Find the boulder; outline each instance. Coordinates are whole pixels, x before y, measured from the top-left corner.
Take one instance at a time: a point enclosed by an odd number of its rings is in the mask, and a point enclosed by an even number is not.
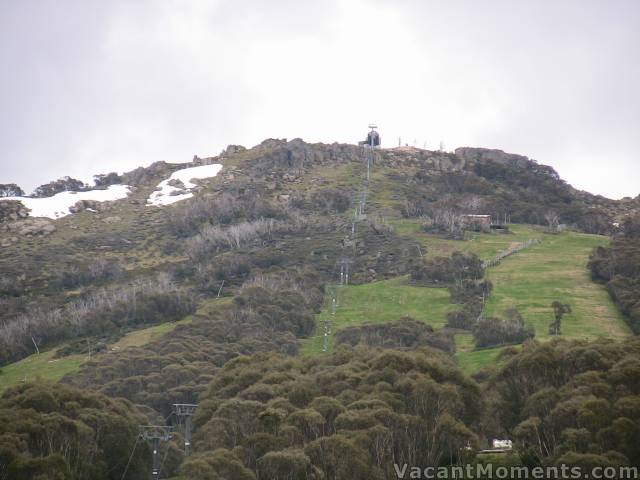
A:
[[[56,228],[53,222],[45,218],[32,218],[16,222],[12,222],[7,225],[8,230],[22,236],[35,236],[39,235],[46,236],[56,231]]]
[[[19,201],[15,200],[0,200],[0,223],[19,220],[22,219],[27,218],[29,214],[29,210]]]
[[[81,200],[77,202],[72,206],[68,208],[71,213],[77,213],[86,210],[100,211],[103,207],[101,206],[101,202],[96,201],[92,200]]]
[[[176,188],[184,190],[186,188],[185,185],[182,180],[174,178],[175,179],[170,179],[167,183],[168,185],[173,187]]]
[[[241,152],[246,150],[247,149],[243,146],[239,145],[228,145],[224,152],[225,155],[229,155]]]

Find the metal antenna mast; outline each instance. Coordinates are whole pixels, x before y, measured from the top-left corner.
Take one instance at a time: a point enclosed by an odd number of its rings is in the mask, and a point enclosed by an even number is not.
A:
[[[154,480],[159,479],[161,466],[160,457],[160,442],[168,442],[173,436],[173,427],[169,426],[155,426],[151,425],[149,426],[140,426],[140,437],[151,444],[152,448],[153,461],[152,468],[152,474],[151,478]]]
[[[184,446],[185,456],[189,456],[191,449],[192,417],[197,406],[196,404],[173,404],[175,414],[178,420],[179,424],[184,426]]]
[[[371,168],[374,158],[374,148],[379,145],[379,135],[376,131],[377,125],[372,123],[367,126],[370,130],[368,135],[368,139],[366,151],[367,163],[367,175],[366,179],[368,184],[370,178],[370,174]]]

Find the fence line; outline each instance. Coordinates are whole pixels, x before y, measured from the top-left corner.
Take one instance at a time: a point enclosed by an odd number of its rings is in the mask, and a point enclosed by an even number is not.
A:
[[[533,245],[539,244],[542,242],[538,239],[530,239],[525,242],[520,244],[519,245],[508,250],[499,252],[494,258],[487,261],[483,262],[483,268],[485,269],[496,266],[500,264],[502,260]],[[487,300],[483,298],[482,308],[476,320],[476,323],[484,319],[486,302],[484,301]]]
[[[508,250],[499,252],[495,257],[487,261],[483,262],[483,268],[487,268],[496,266],[500,264],[502,260],[531,246],[542,242],[538,239],[530,239],[525,242],[519,245]]]

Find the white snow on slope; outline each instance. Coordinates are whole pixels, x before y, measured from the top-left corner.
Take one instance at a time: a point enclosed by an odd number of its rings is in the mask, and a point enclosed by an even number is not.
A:
[[[147,201],[147,205],[162,206],[172,204],[193,197],[192,189],[197,186],[190,180],[197,179],[202,179],[214,177],[219,173],[222,168],[222,164],[212,164],[182,169],[175,172],[167,179],[159,183],[157,187],[159,189],[152,193]],[[172,181],[181,181],[185,188],[171,186]]]
[[[25,207],[31,210],[29,214],[32,217],[47,217],[53,219],[61,218],[70,214],[69,208],[80,200],[105,201],[111,201],[124,198],[130,193],[130,187],[126,185],[111,185],[105,190],[95,190],[79,192],[65,191],[49,197],[40,198],[22,197],[3,197],[0,200],[16,200],[22,202]]]

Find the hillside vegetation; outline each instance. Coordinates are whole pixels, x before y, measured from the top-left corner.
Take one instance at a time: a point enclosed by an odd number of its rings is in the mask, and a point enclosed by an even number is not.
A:
[[[568,338],[595,339],[599,337],[622,338],[631,334],[621,314],[609,298],[606,289],[591,280],[587,266],[593,248],[609,243],[606,237],[570,232],[550,235],[539,229],[524,225],[510,225],[513,235],[493,234],[475,234],[467,241],[447,241],[436,236],[414,231],[415,222],[397,221],[397,231],[416,237],[430,256],[441,255],[457,250],[474,253],[487,260],[498,253],[530,238],[542,238],[541,243],[509,257],[496,266],[489,269],[487,275],[494,287],[486,307],[487,315],[498,315],[511,308],[516,308],[535,329],[537,338],[543,339],[549,337],[548,326],[553,318],[552,302],[561,298],[571,303],[573,313],[564,318],[563,337]],[[333,347],[333,337],[341,328],[364,323],[392,322],[406,316],[423,321],[436,328],[446,326],[446,313],[456,308],[449,300],[449,292],[442,288],[427,288],[409,285],[405,277],[391,280],[361,285],[339,287],[338,292],[338,307],[335,315],[331,315],[331,295],[326,295],[324,308],[318,317],[318,323],[329,319],[333,325],[332,334],[328,343],[330,352]],[[493,362],[500,349],[474,350],[469,334],[459,333],[457,337],[458,352],[457,357],[466,371],[474,371]],[[306,344],[303,351],[308,354],[321,353],[324,342],[321,328]]]
[[[592,277],[596,281],[605,284],[611,296],[625,316],[633,333],[640,334],[640,217],[629,217],[623,225],[623,235],[619,236],[607,247],[601,246],[594,251],[591,257],[589,265]]]
[[[488,459],[477,454],[495,437],[515,440],[515,459],[529,465],[627,465],[637,461],[633,447],[640,434],[640,412],[637,408],[638,343],[632,336],[637,311],[637,276],[635,257],[636,239],[627,226],[621,231],[614,225],[635,209],[637,201],[613,201],[574,190],[553,169],[523,157],[485,149],[460,149],[453,153],[404,148],[369,152],[354,145],[327,145],[270,139],[251,149],[231,145],[218,156],[179,165],[159,163],[127,173],[97,176],[98,189],[117,183],[132,187],[128,198],[87,207],[57,220],[29,219],[13,204],[0,207],[0,400],[0,480],[36,478],[75,480],[142,478],[150,463],[151,446],[138,437],[138,425],[168,423],[177,428],[172,439],[160,445],[164,476],[180,475],[194,480],[269,478],[275,480],[386,478],[393,474],[393,461],[450,466]],[[219,175],[189,183],[194,197],[164,206],[146,206],[157,185],[185,166],[223,165]],[[182,456],[184,431],[172,413],[174,403],[196,403],[192,457]],[[499,232],[466,223],[467,214],[486,214],[512,222]],[[594,412],[610,412],[599,422],[593,421]],[[366,159],[373,164],[371,179],[366,178]],[[545,449],[535,446],[544,437]]]
[[[591,280],[587,266],[592,249],[608,244],[608,238],[573,232],[542,236],[542,242],[506,259],[499,265],[489,270],[488,277],[495,286],[487,305],[487,314],[503,312],[509,308],[515,308],[536,328],[536,337],[542,339],[549,337],[548,327],[553,317],[551,305],[554,300],[561,300],[570,304],[572,313],[563,318],[562,335],[571,338],[594,339],[601,336],[608,338],[622,338],[629,335],[630,331],[621,314],[609,298],[605,289]]]

